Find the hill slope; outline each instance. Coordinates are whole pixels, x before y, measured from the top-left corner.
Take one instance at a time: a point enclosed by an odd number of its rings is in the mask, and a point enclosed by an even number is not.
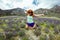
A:
[[[42,8],[35,10],[35,13],[40,14],[42,13],[46,15],[47,16],[59,17],[60,19],[60,6],[56,5],[52,8],[50,9],[44,9]]]
[[[60,40],[60,18],[59,20],[54,18],[45,18],[47,17],[43,18],[35,18],[35,22],[37,23],[37,28],[35,29],[29,30],[25,29],[26,19],[25,17],[15,16],[8,16],[4,17],[0,17],[0,40]]]
[[[9,15],[25,15],[24,12],[25,14],[24,9],[18,8],[13,8],[15,9],[5,10],[0,9],[0,16]]]

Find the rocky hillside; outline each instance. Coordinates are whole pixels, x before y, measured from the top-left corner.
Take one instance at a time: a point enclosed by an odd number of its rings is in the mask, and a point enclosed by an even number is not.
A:
[[[15,9],[5,10],[0,9],[0,16],[12,15],[24,15],[24,9],[18,8],[13,8]]]
[[[42,8],[35,10],[35,13],[41,14],[42,13],[48,16],[50,16],[59,17],[60,19],[60,6],[56,5],[50,9],[44,9]]]
[[[44,13],[42,14],[46,14],[44,15],[51,17],[49,16],[58,17],[60,18],[60,6],[56,5],[50,9],[45,9],[41,8],[34,11],[34,13],[39,14]],[[10,15],[17,15],[21,16],[25,15],[25,11],[24,13],[25,10],[20,8],[13,8],[15,9],[5,10],[0,9],[0,16],[4,16],[8,15],[12,16]]]

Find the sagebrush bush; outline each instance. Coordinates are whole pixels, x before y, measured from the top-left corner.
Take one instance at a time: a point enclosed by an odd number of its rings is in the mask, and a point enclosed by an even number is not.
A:
[[[59,33],[59,29],[56,27],[54,27],[54,34],[58,34]]]
[[[50,40],[55,40],[55,35],[50,33],[49,36]]]
[[[39,40],[45,40],[45,37],[47,36],[43,35],[40,35]]]
[[[20,26],[21,28],[25,28],[25,23],[21,23]]]
[[[26,36],[25,35],[25,31],[24,30],[20,30],[18,33],[20,37]]]
[[[40,36],[41,34],[41,30],[42,29],[39,28],[35,29],[34,33],[36,36]]]
[[[49,31],[49,28],[46,27],[44,30],[45,33],[49,33],[50,29]]]
[[[60,25],[57,26],[57,27],[60,33]]]
[[[29,40],[29,38],[27,37],[23,37],[22,40]]]
[[[0,40],[5,40],[5,36],[4,33],[0,33]]]

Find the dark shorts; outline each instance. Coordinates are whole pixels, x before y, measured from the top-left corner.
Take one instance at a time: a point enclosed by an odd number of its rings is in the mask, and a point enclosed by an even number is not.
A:
[[[28,26],[33,27],[35,23],[27,23]]]

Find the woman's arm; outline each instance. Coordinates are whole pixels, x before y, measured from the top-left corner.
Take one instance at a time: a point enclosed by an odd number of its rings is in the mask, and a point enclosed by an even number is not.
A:
[[[44,14],[34,14],[35,17],[44,16]]]

